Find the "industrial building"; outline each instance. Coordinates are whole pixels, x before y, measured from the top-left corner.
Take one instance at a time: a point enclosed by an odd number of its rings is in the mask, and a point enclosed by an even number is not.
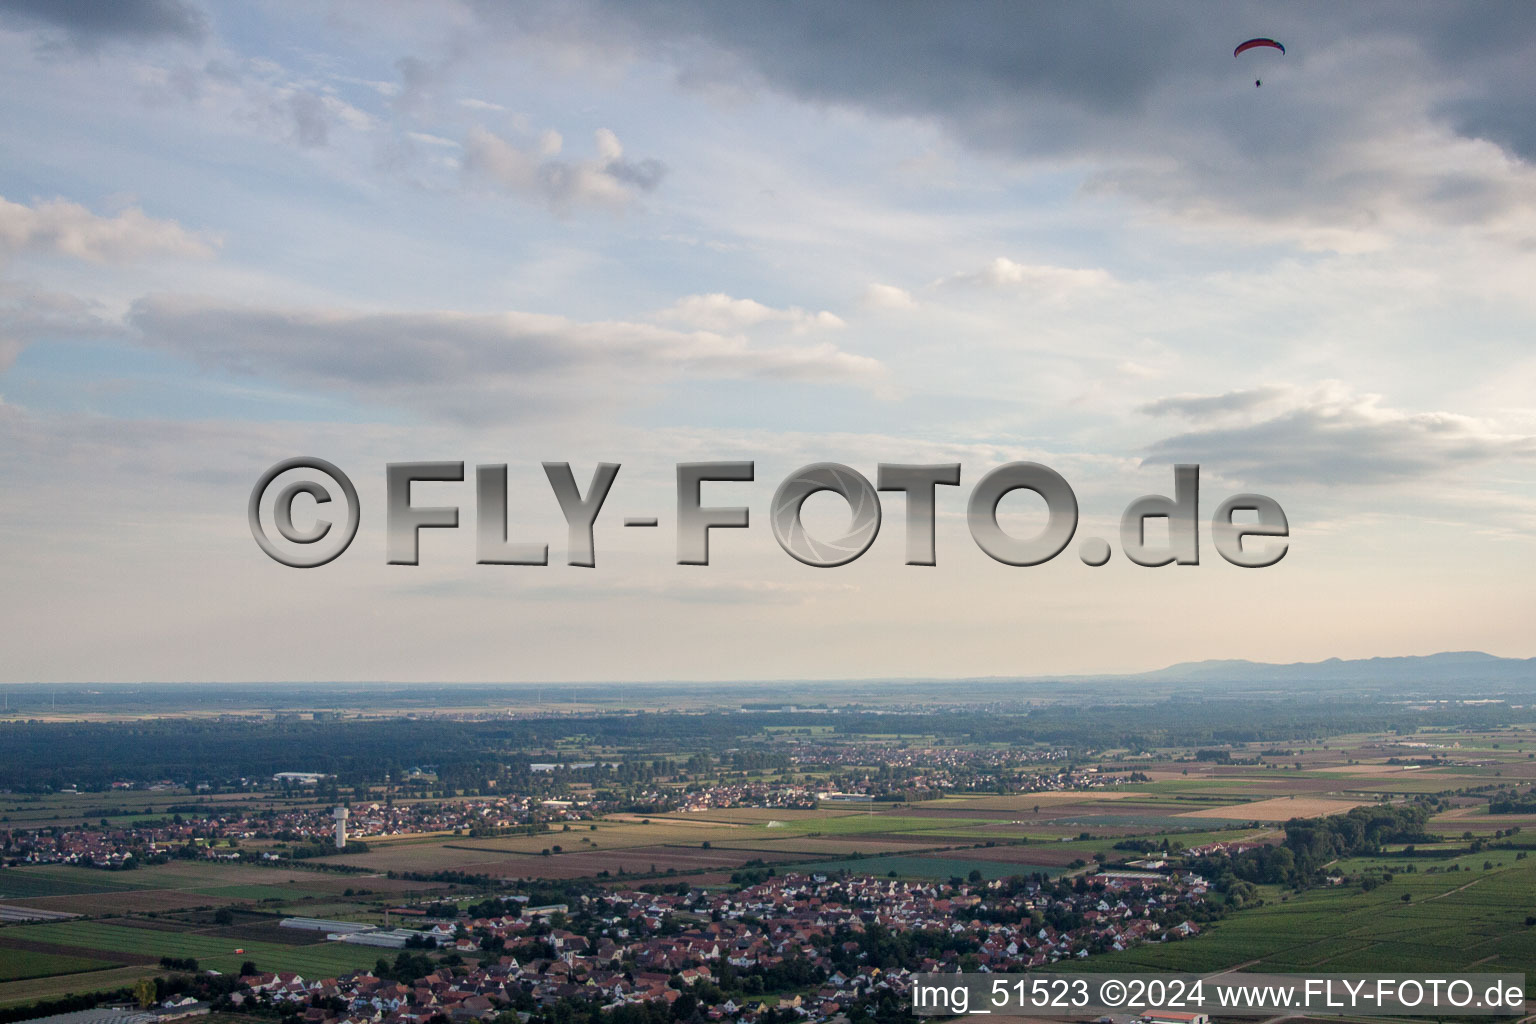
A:
[[[285,928],[325,932],[329,934],[341,934],[376,930],[374,925],[363,923],[305,917],[289,917],[282,920],[279,926]]]

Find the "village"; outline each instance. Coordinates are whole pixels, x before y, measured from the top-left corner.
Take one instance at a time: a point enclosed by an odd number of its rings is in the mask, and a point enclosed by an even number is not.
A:
[[[280,772],[267,787],[275,798],[266,804],[222,805],[209,799],[133,824],[89,826],[0,827],[0,866],[66,864],[117,870],[181,856],[228,860],[279,860],[294,854],[267,849],[273,842],[305,847],[330,843],[335,834],[333,806],[348,807],[346,834],[358,850],[370,838],[447,834],[482,837],[547,830],[617,812],[686,813],[735,808],[812,810],[822,805],[851,801],[899,801],[1002,788],[1013,794],[1103,790],[1144,779],[1139,773],[1114,774],[1093,766],[1027,771],[1015,765],[1007,775],[988,770],[1005,759],[985,753],[850,747],[812,747],[791,758],[799,768],[865,764],[864,770],[839,772],[811,782],[702,779],[709,768],[677,771],[664,782],[631,788],[622,797],[596,788],[582,773],[611,771],[614,765],[532,765],[541,785],[529,792],[441,799],[357,799],[334,805],[318,798],[329,776],[305,772]],[[870,771],[869,761],[888,755],[899,763]],[[375,796],[373,787],[361,787],[351,792]],[[253,840],[261,849],[241,849],[241,844]]]
[[[1023,970],[1152,941],[1170,941],[1196,935],[1206,883],[1199,876],[1109,871],[1055,882],[1038,877],[955,884],[924,883],[876,877],[787,874],[733,891],[713,892],[681,884],[673,891],[624,890],[580,897],[578,904],[526,908],[507,898],[504,913],[434,921],[410,945],[440,950],[432,963],[406,950],[372,969],[335,978],[307,979],[291,972],[244,975],[227,999],[231,1007],[270,1006],[310,1024],[427,1024],[431,1021],[486,1019],[509,1011],[524,1023],[566,1000],[612,1007],[661,1001],[679,1017],[756,1021],[770,1012],[812,1021],[844,1021],[852,1008],[885,995],[904,998],[914,973]],[[324,927],[327,922],[293,921],[292,927]]]

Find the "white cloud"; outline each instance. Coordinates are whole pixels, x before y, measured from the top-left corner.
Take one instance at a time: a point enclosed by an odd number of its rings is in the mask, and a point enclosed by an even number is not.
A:
[[[461,145],[453,140],[424,132],[407,132],[407,137],[413,141],[426,145],[449,149],[456,149]]]
[[[110,217],[96,215],[81,205],[60,199],[41,201],[29,206],[0,199],[0,259],[24,252],[56,253],[94,262],[128,260],[153,254],[195,258],[210,257],[218,241],[189,231],[173,221],[153,218],[134,207]]]
[[[909,310],[916,309],[918,305],[909,292],[897,286],[878,283],[872,283],[867,287],[863,299],[865,305],[873,308],[893,310]]]
[[[469,179],[485,182],[502,191],[539,200],[552,209],[561,212],[580,207],[626,208],[641,194],[655,190],[666,173],[665,166],[655,159],[632,161],[624,159],[622,146],[613,132],[601,128],[594,135],[595,158],[583,162],[558,159],[564,143],[559,133],[547,130],[533,147],[523,148],[477,125],[469,131],[465,141],[464,172]]]
[[[811,312],[799,307],[773,308],[751,299],[735,298],[723,293],[688,295],[680,299],[671,307],[658,313],[659,319],[705,330],[718,331],[736,331],[767,323],[785,323],[797,332],[813,329],[837,329],[845,326],[843,319],[828,311]]]
[[[1083,292],[1102,289],[1113,284],[1115,279],[1106,271],[1098,268],[1076,268],[1020,263],[1005,257],[998,257],[985,267],[976,271],[959,273],[941,280],[938,284],[979,286],[1059,300]]]

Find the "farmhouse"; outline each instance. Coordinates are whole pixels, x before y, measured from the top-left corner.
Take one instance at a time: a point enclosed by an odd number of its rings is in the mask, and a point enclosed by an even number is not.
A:
[[[1209,1014],[1203,1013],[1190,1013],[1160,1010],[1156,1010],[1146,1014],[1144,1018],[1147,1024],[1210,1024]]]

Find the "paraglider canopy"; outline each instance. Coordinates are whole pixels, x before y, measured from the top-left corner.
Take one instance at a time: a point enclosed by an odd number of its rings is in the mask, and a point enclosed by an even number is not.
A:
[[[1234,51],[1234,58],[1248,50],[1258,48],[1274,48],[1285,54],[1285,47],[1276,40],[1261,37],[1248,40],[1238,45]]]
[[[1251,49],[1262,48],[1271,48],[1276,49],[1283,55],[1285,51],[1284,45],[1275,40],[1265,37],[1257,37],[1241,43],[1234,50],[1234,58]],[[1256,79],[1254,83],[1256,87],[1262,86],[1261,80]]]

